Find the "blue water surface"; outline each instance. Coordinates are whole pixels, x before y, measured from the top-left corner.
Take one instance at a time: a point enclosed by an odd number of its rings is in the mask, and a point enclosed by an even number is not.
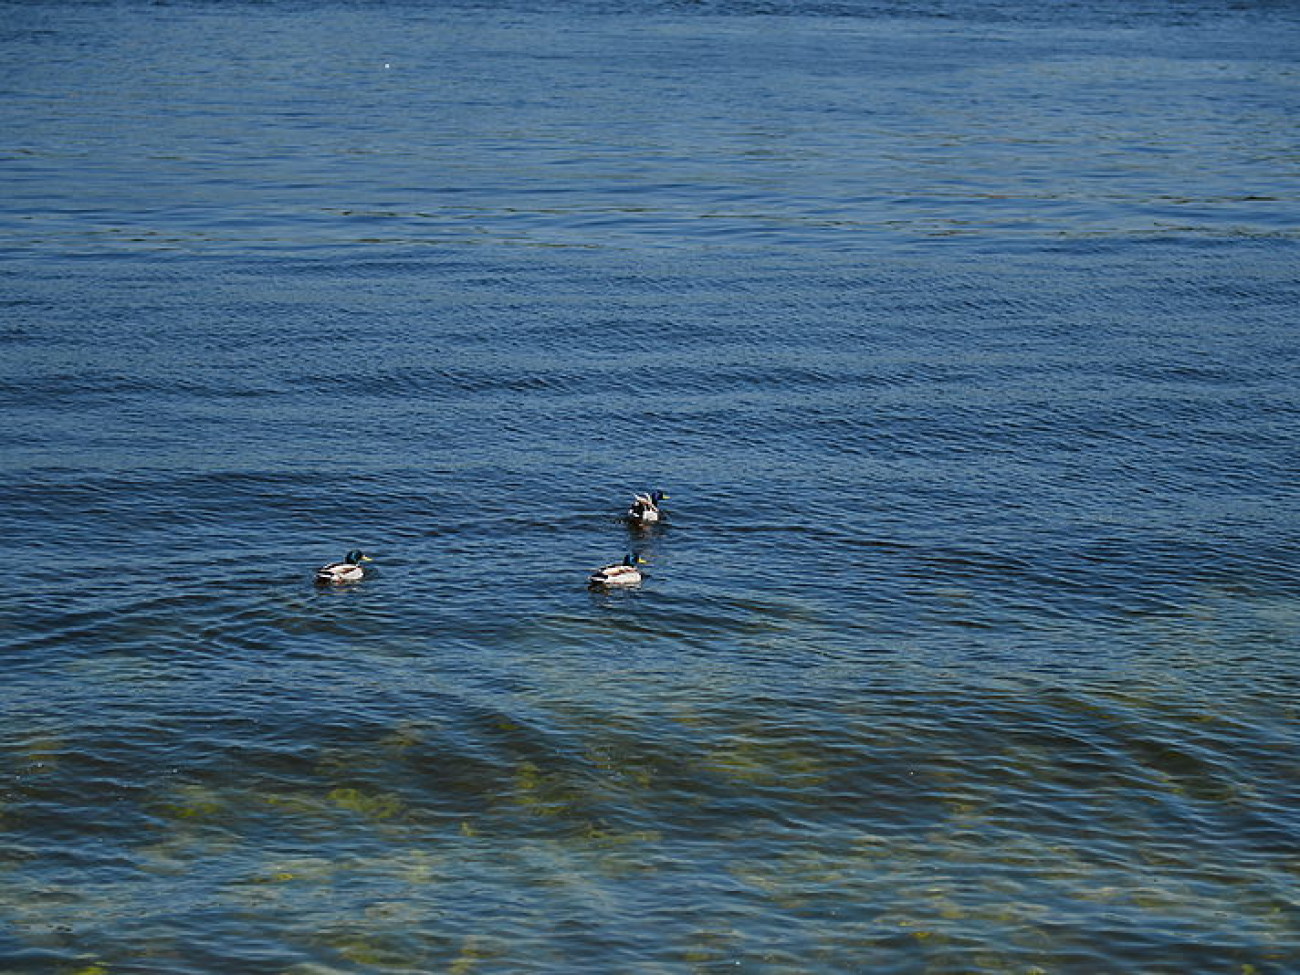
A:
[[[444,973],[1289,973],[1300,969],[1300,523],[1297,519],[1300,9],[1282,2],[650,2],[0,2],[0,482],[8,577],[0,606],[0,971],[17,975]],[[374,555],[375,574],[358,586],[317,590],[312,570],[355,547]],[[588,591],[587,573],[631,551],[647,559],[645,582],[630,591]],[[636,491],[668,491],[666,524],[636,533],[619,519]]]

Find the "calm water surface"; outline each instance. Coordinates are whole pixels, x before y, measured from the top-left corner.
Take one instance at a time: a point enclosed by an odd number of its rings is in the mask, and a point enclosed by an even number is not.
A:
[[[10,577],[0,600],[0,971],[17,975],[449,973],[1286,973],[1300,970],[1300,395],[1298,391],[1300,10],[1285,2],[927,3],[173,3],[0,1],[0,390],[5,411],[0,518]],[[356,546],[377,557],[372,579],[339,592],[313,589],[311,570]],[[639,590],[589,593],[587,571],[633,550],[649,561]],[[669,523],[635,536],[617,518],[636,490],[669,492]]]

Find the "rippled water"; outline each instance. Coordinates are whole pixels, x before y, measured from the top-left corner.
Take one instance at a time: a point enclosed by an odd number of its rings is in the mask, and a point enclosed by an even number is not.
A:
[[[0,693],[0,963],[4,973],[749,972],[1287,973],[1300,969],[1300,526],[1297,522],[1297,206],[1300,18],[1291,3],[656,3],[61,3],[0,1],[0,393],[5,409],[0,535],[8,544]],[[358,545],[376,556],[377,574],[356,588],[315,590],[311,570]],[[645,584],[628,592],[588,592],[586,573],[632,549],[648,559]],[[633,491],[669,492],[669,523],[634,535],[618,521]]]

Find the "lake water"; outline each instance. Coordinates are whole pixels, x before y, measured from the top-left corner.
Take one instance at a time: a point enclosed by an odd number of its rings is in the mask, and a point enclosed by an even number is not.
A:
[[[0,527],[9,566],[0,611],[0,970],[9,975],[448,973],[1288,973],[1300,970],[1300,274],[1300,6],[1267,0],[583,2],[0,2],[0,390],[5,410]],[[311,572],[353,547],[371,553],[377,573],[358,586],[318,591]],[[587,572],[634,550],[648,561],[639,589],[592,593]],[[635,535],[618,518],[637,490],[668,491],[666,525]]]

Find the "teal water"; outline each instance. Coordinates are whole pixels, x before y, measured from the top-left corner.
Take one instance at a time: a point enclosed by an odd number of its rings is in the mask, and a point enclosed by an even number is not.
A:
[[[0,522],[10,569],[0,606],[0,972],[68,975],[411,972],[1289,973],[1300,967],[1300,586],[1297,581],[1297,12],[1286,3],[792,4],[65,3],[0,1],[0,399],[5,407]],[[312,570],[358,546],[375,555],[376,574],[355,588],[317,590]],[[632,550],[647,558],[645,583],[628,592],[589,592],[587,572]],[[634,534],[619,519],[633,492],[666,489],[669,522]]]

